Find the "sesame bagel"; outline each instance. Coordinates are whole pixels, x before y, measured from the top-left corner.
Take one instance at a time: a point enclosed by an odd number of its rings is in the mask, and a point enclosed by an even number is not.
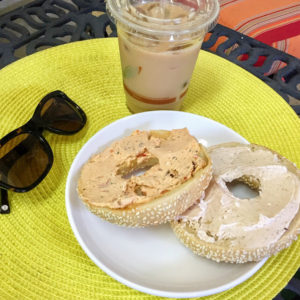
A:
[[[172,228],[181,242],[197,254],[220,262],[243,263],[253,261],[258,261],[264,258],[275,254],[290,245],[297,237],[300,232],[300,170],[291,162],[279,154],[263,146],[252,144],[248,145],[236,143],[226,143],[209,148],[209,154],[213,163],[213,177],[209,186],[200,200],[172,223]],[[229,190],[226,183],[240,181],[257,191],[258,195],[252,198],[240,198],[233,195]]]
[[[190,135],[187,129],[178,129],[170,131],[163,130],[135,131],[129,136],[123,138],[113,143],[103,151],[93,156],[82,168],[77,188],[79,196],[91,212],[112,223],[124,226],[141,227],[166,223],[172,220],[196,202],[200,195],[208,185],[212,176],[212,168],[211,161],[205,149],[194,137]]]

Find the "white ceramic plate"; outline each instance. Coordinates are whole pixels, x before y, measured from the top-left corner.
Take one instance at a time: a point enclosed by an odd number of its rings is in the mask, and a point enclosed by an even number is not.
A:
[[[125,285],[143,292],[160,296],[182,298],[206,296],[224,291],[237,285],[249,278],[265,263],[266,259],[256,263],[236,264],[218,263],[195,255],[179,242],[168,225],[146,228],[124,228],[107,222],[92,214],[82,203],[77,194],[76,187],[81,167],[93,154],[100,151],[109,145],[115,140],[130,134],[135,129],[145,130],[154,129],[171,129],[187,127],[191,134],[208,146],[220,143],[233,141],[247,143],[245,139],[232,130],[221,124],[214,121],[194,114],[172,111],[156,111],[131,115],[117,121],[102,129],[85,144],[76,157],[71,167],[66,184],[66,207],[69,220],[74,233],[80,245],[93,262],[109,275]]]

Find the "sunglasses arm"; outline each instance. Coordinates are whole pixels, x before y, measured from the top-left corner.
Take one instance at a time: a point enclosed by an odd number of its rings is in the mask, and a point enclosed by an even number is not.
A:
[[[7,190],[1,189],[0,206],[0,214],[9,214],[10,212],[10,208],[8,198],[8,194]]]

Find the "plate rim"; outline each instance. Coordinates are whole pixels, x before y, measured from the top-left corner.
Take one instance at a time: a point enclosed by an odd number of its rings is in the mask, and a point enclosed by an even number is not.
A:
[[[198,117],[206,120],[224,128],[240,138],[246,143],[250,143],[244,137],[229,127],[212,119],[197,114],[180,111],[159,110],[155,111],[150,111],[133,114],[118,119],[101,128],[85,142],[76,155],[69,170],[66,182],[65,193],[65,203],[67,215],[72,231],[80,246],[91,260],[103,271],[108,275],[126,286],[147,294],[163,297],[180,298],[191,298],[207,296],[220,293],[232,288],[244,282],[252,276],[265,264],[269,257],[267,257],[258,262],[255,263],[254,267],[241,276],[232,281],[215,288],[202,291],[184,292],[178,292],[154,289],[136,283],[127,279],[113,271],[102,262],[98,260],[89,248],[87,247],[80,234],[73,215],[71,202],[70,199],[70,191],[71,179],[74,175],[74,169],[76,164],[79,159],[80,155],[84,151],[88,144],[104,131],[103,130],[107,131],[117,123],[120,122],[124,122],[129,119],[143,117],[144,115],[163,114],[174,114],[191,115],[194,117]]]

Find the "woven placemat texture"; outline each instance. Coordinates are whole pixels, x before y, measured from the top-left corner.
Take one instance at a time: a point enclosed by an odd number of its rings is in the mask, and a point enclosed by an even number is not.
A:
[[[0,137],[24,124],[31,116],[37,104],[46,93],[58,89],[63,91],[83,108],[87,115],[88,123],[82,131],[73,136],[62,136],[49,133],[44,133],[54,152],[54,164],[49,174],[39,186],[31,191],[23,194],[9,192],[12,209],[11,215],[0,215],[0,299],[161,299],[137,291],[123,285],[108,276],[89,259],[75,239],[66,215],[64,193],[67,174],[73,160],[80,149],[92,135],[111,122],[130,114],[125,104],[125,97],[123,92],[117,39],[111,38],[78,42],[45,50],[20,60],[0,70]],[[182,110],[208,117],[222,123],[236,131],[248,140],[274,149],[300,166],[300,120],[286,102],[269,87],[251,74],[231,63],[213,54],[201,51],[187,97]],[[300,266],[300,242],[296,241],[292,246],[273,257],[250,279],[236,287],[223,293],[207,297],[207,299],[272,299],[287,283]]]

